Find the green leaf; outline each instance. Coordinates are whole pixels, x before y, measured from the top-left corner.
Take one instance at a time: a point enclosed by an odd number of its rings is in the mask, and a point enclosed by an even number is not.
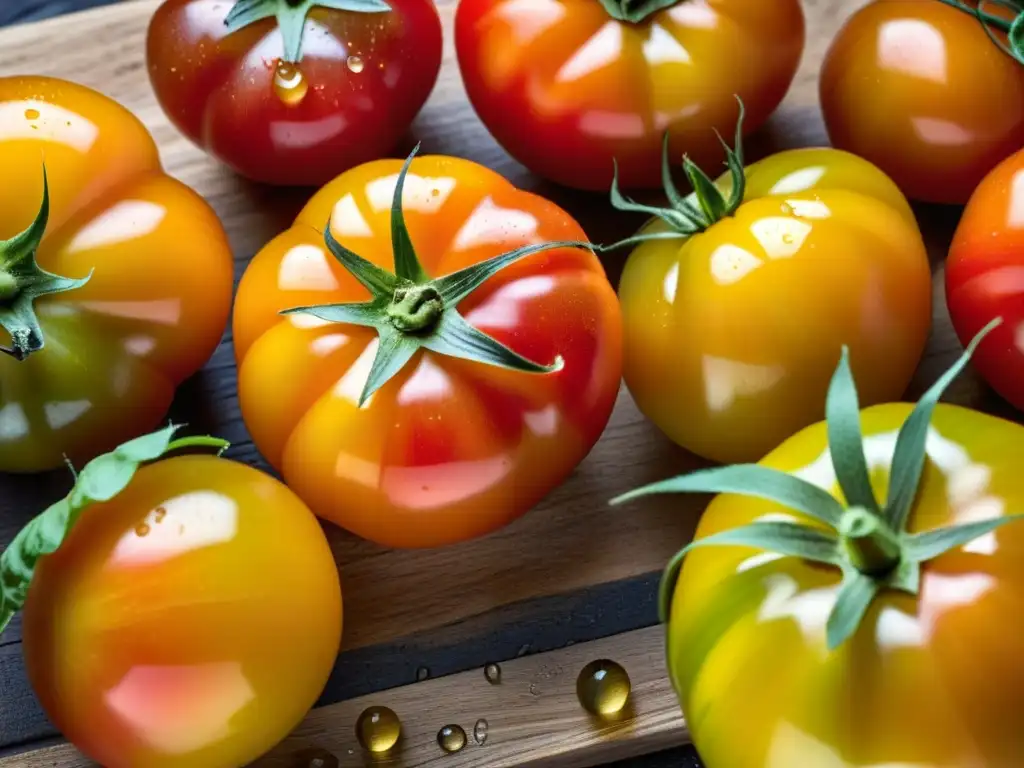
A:
[[[324,238],[327,248],[335,257],[371,294],[375,298],[386,297],[389,301],[400,281],[395,275],[365,259],[348,249],[335,239],[331,230],[329,219],[324,229]]]
[[[611,504],[617,504],[647,495],[663,493],[730,493],[768,500],[797,511],[835,528],[844,512],[842,504],[827,491],[806,481],[776,469],[754,464],[744,464],[702,470],[651,484],[624,494],[612,500]]]
[[[35,254],[44,236],[48,223],[50,204],[48,184],[48,177],[44,164],[43,169],[43,181],[42,198],[39,209],[32,223],[23,231],[6,241],[0,242],[0,269],[17,274],[20,265],[24,264],[35,265]],[[33,275],[35,270],[29,269],[19,274]]]
[[[286,309],[279,312],[280,315],[307,314],[329,322],[342,323],[375,328],[379,328],[383,320],[382,312],[386,311],[387,303],[379,299],[366,302],[349,303],[326,305],[316,305]]]
[[[641,232],[635,235],[608,245],[600,245],[596,246],[596,250],[603,253],[613,251],[623,247],[633,246],[646,242],[658,240],[687,240],[691,235],[684,234],[673,230],[651,233],[647,233]]]
[[[622,195],[619,187],[617,162],[613,162],[613,180],[610,192],[610,200],[615,209],[624,212],[642,213],[659,218],[678,233],[688,235],[697,233],[706,228],[707,224],[702,221],[698,223],[696,217],[697,213],[686,208],[679,210],[671,208],[656,207],[638,203]]]
[[[926,457],[926,443],[929,426],[933,412],[942,394],[967,365],[981,341],[1002,322],[1002,318],[996,318],[974,337],[962,355],[922,396],[900,429],[893,456],[885,515],[887,521],[895,532],[905,531],[907,518],[916,497]]]
[[[661,171],[662,175],[663,189],[671,205],[676,209],[684,210],[688,207],[688,203],[686,199],[678,190],[673,179],[671,166],[669,145],[670,141],[670,131],[666,130],[663,137]]]
[[[659,613],[659,619],[661,623],[668,623],[670,616],[670,611],[676,585],[678,581],[685,557],[689,552],[684,548],[675,554],[669,562],[663,572],[659,585],[658,605]]]
[[[746,176],[743,146],[743,132],[742,128],[745,117],[745,107],[741,98],[736,96],[739,108],[739,113],[735,132],[734,147],[730,148],[719,134],[719,140],[725,150],[726,156],[726,165],[729,171],[732,182],[732,187],[729,199],[727,203],[727,215],[734,213],[742,203],[745,195],[746,181]]]
[[[1024,10],[1021,10],[1011,25],[1008,35],[1010,50],[1013,57],[1024,66]]]
[[[849,363],[849,349],[844,345],[841,351],[840,359],[831,381],[826,400],[826,423],[832,463],[839,483],[848,504],[862,507],[875,514],[879,514],[880,510],[873,491],[864,451],[860,419],[858,395]]]
[[[790,556],[832,565],[840,566],[844,563],[839,547],[838,536],[810,527],[806,524],[784,521],[755,522],[692,541],[682,551],[683,555],[695,548],[707,546],[743,546],[756,548],[786,556]]]
[[[683,169],[691,183],[698,202],[708,226],[722,219],[727,213],[727,202],[723,196],[721,191],[708,175],[687,157],[684,157]]]
[[[395,272],[398,278],[415,283],[426,283],[429,279],[416,254],[404,219],[403,206],[403,196],[405,180],[412,162],[421,145],[417,144],[405,161],[398,176],[394,192],[391,213],[391,224],[392,246],[394,256]]]
[[[564,362],[560,356],[550,365],[541,364],[527,359],[471,325],[452,307],[444,313],[436,330],[421,341],[423,347],[438,354],[479,362],[501,368],[539,374],[556,372],[564,366]]]
[[[534,254],[560,248],[574,248],[593,251],[594,245],[581,241],[554,241],[523,246],[435,279],[431,283],[441,296],[446,306],[454,307],[492,276],[513,263]]]
[[[837,600],[827,620],[826,631],[828,650],[834,650],[855,633],[872,601],[882,586],[874,579],[851,569],[845,575],[837,596]]]
[[[676,4],[680,0],[599,0],[606,11],[613,19],[633,23],[639,23],[652,14]]]
[[[408,336],[388,325],[382,325],[378,330],[378,347],[365,385],[359,399],[359,406],[362,407],[370,397],[399,372],[412,358],[421,346],[420,341],[415,337]]]
[[[229,33],[231,33],[264,19],[276,16],[278,8],[278,0],[237,0],[226,15],[224,23]]]
[[[986,520],[945,527],[915,534],[906,534],[903,543],[904,556],[917,562],[924,562],[935,558],[953,549],[968,543],[1002,526],[1024,518],[1024,514],[1014,514]]]

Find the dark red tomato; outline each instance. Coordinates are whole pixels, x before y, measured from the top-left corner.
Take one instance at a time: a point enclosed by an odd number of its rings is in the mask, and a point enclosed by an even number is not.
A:
[[[1024,410],[1024,148],[1004,161],[988,174],[972,195],[958,226],[946,264],[946,296],[952,322],[961,341],[966,344],[988,323],[996,317],[1003,317],[1004,322],[983,341],[975,354],[974,366],[997,392],[1020,410]]]
[[[781,102],[795,75],[804,46],[804,17],[798,0],[460,0],[455,17],[455,41],[459,64],[470,101],[485,125],[511,155],[539,175],[570,187],[606,191],[612,182],[613,160],[617,161],[623,187],[661,188],[662,139],[668,132],[672,158],[686,153],[701,167],[715,167],[726,157],[714,131],[732,136],[738,116],[737,95],[746,108],[745,132],[753,131],[763,123]]]
[[[440,69],[443,32],[432,0],[325,0],[321,2],[293,4],[286,0],[242,0],[234,6],[224,0],[167,0],[157,10],[149,26],[147,45],[148,70],[158,101],[174,125],[191,140],[240,173],[257,181],[289,185],[321,185],[347,169],[391,152],[431,93]],[[331,4],[358,10],[338,10]]]

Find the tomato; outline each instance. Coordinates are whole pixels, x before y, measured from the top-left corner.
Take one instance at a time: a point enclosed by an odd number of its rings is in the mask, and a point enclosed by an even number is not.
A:
[[[835,37],[825,57],[820,76],[820,99],[831,144],[859,155],[881,167],[911,198],[938,203],[964,203],[991,168],[1024,144],[1024,58],[1019,62],[1000,48],[1008,46],[1005,31],[1013,14],[996,1],[981,3],[989,19],[987,32],[976,16],[976,5],[936,0],[875,0],[854,14]]]
[[[746,103],[751,131],[760,126],[778,106],[794,78],[804,46],[804,20],[799,0],[691,0],[636,2],[629,0],[461,0],[455,13],[455,43],[459,65],[470,101],[486,127],[513,157],[541,176],[570,187],[605,191],[612,182],[613,162],[617,160],[621,181],[626,188],[659,186],[662,137],[667,131],[673,157],[687,153],[700,164],[717,165],[724,155],[713,129],[726,133],[736,123],[736,95]]]
[[[306,506],[280,482],[248,466],[212,456],[192,455],[166,459],[141,467],[114,454],[85,467],[69,500],[79,516],[68,532],[41,551],[34,544],[57,531],[58,506],[47,510],[49,524],[19,538],[4,555],[5,590],[24,571],[7,567],[13,549],[38,558],[24,604],[23,645],[29,679],[52,723],[80,750],[106,768],[230,768],[249,763],[286,736],[312,707],[332,670],[340,642],[342,610],[337,567],[320,525]],[[164,438],[148,460],[176,447],[167,441],[172,428],[134,442]],[[112,471],[110,462],[129,464],[124,478]],[[98,478],[104,490],[81,504],[88,487],[96,491]]]
[[[946,264],[946,297],[953,325],[960,339],[966,342],[994,317],[1001,316],[1007,320],[978,350],[975,366],[987,381],[1005,398],[1020,410],[1024,410],[1024,150],[1020,150],[1002,163],[988,175],[972,196],[959,223]]]
[[[1024,426],[961,407],[940,403],[930,415],[920,404],[879,404],[859,412],[864,443],[856,433],[856,402],[851,405],[852,422],[833,417],[798,432],[767,455],[758,467],[731,467],[665,481],[660,491],[724,491],[705,510],[692,545],[665,575],[663,611],[668,619],[668,667],[695,745],[708,768],[854,767],[907,766],[1010,768],[1024,763],[1019,726],[1024,710],[1024,664],[1019,649],[1020,606],[1024,604],[1024,531],[1019,512],[1024,509]],[[800,486],[800,492],[781,492],[784,485]],[[743,723],[743,738],[736,738],[737,723]]]
[[[215,213],[200,196],[162,171],[155,143],[141,123],[124,108],[99,93],[72,83],[41,77],[0,77],[0,161],[7,181],[0,189],[0,237],[8,238],[0,246],[0,344],[11,339],[0,359],[0,471],[31,472],[61,466],[65,455],[76,461],[86,460],[163,420],[177,385],[197,371],[211,355],[223,335],[230,309],[233,275],[231,248]]]
[[[614,291],[579,225],[553,203],[513,187],[500,175],[467,160],[434,155],[411,160],[411,167],[391,159],[364,164],[342,175],[316,193],[289,228],[256,255],[242,278],[233,315],[241,413],[259,450],[316,513],[367,539],[395,548],[435,546],[486,534],[522,515],[569,475],[590,450],[607,424],[619,388],[621,373],[621,320]]]
[[[147,61],[150,79],[158,101],[172,123],[192,141],[241,174],[257,181],[286,185],[319,185],[359,163],[383,156],[394,148],[426,101],[439,75],[442,52],[442,29],[434,2],[426,0],[241,0],[231,7],[223,0],[166,0],[156,11],[147,30]]]
[[[742,170],[741,157],[730,155],[736,173],[719,182],[728,191],[742,183],[744,195],[709,218],[692,196],[674,208],[660,210],[625,204],[623,208],[658,212],[676,225],[657,217],[632,241],[638,243],[626,261],[619,287],[625,340],[624,379],[640,410],[675,442],[698,455],[717,461],[756,460],[787,436],[822,417],[820,403],[840,347],[848,343],[866,403],[898,398],[908,385],[926,343],[931,320],[931,278],[925,246],[908,204],[891,180],[865,160],[835,149],[812,148],[779,152]],[[683,226],[676,220],[687,210],[700,219],[699,226]],[[687,172],[703,175],[690,163]]]

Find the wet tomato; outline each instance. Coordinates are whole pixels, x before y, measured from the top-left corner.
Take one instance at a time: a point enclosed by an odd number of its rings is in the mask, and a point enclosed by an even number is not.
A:
[[[931,322],[931,276],[924,243],[908,204],[891,180],[869,162],[839,150],[825,148],[782,151],[743,169],[741,157],[730,151],[731,174],[720,180],[721,191],[688,160],[685,167],[695,189],[704,190],[685,199],[669,188],[677,203],[659,210],[618,199],[619,208],[657,214],[650,224],[626,244],[636,244],[625,265],[619,288],[625,335],[624,378],[641,411],[675,442],[701,456],[718,461],[756,460],[785,437],[822,417],[820,403],[841,345],[849,344],[866,403],[877,403],[902,396],[922,354]]]
[[[227,324],[232,292],[232,258],[225,232],[212,209],[201,197],[162,171],[155,143],[141,123],[124,108],[93,90],[67,82],[41,77],[0,78],[0,161],[7,181],[0,190],[0,250],[0,344],[9,339],[0,356],[0,471],[29,472],[61,466],[65,455],[82,462],[155,425],[165,416],[177,385],[201,368],[216,347]]]
[[[257,181],[287,185],[320,185],[346,169],[391,152],[431,93],[440,69],[442,46],[441,22],[432,0],[319,0],[297,3],[292,0],[240,0],[232,6],[223,0],[166,0],[157,10],[148,28],[147,57],[150,78],[159,102],[173,124],[191,140],[240,173]]]
[[[435,546],[486,534],[522,515],[565,479],[590,450],[605,427],[619,389],[621,370],[621,325],[615,293],[578,224],[553,203],[513,187],[503,177],[467,160],[436,156],[406,161],[381,160],[350,170],[317,192],[291,227],[254,257],[240,284],[233,320],[242,414],[258,448],[316,513],[373,542],[399,547]]]
[[[992,333],[978,349],[974,366],[998,392],[1018,409],[1024,410],[1024,150],[1020,150],[1002,163],[988,175],[971,197],[958,226],[945,267],[946,297],[953,326],[964,344],[995,317],[1003,317],[1007,322]]]
[[[668,623],[667,664],[694,742],[707,768],[879,768],[883,766],[1010,768],[1024,764],[1024,747],[1018,727],[1024,714],[1024,661],[1019,650],[1019,607],[1024,601],[1024,521],[1024,427],[977,411],[934,402],[948,378],[916,404],[881,404],[859,412],[850,386],[829,393],[828,420],[798,432],[756,465],[721,468],[668,480],[640,492],[719,492],[702,517],[694,540],[667,569],[662,590],[662,616]],[[743,738],[736,738],[736,723],[743,722]]]
[[[831,144],[866,158],[886,172],[910,198],[939,203],[963,203],[992,168],[1024,144],[1024,59],[1018,61],[1004,49],[1010,44],[1006,34],[1014,14],[999,2],[982,2],[988,32],[977,17],[976,3],[938,0],[875,0],[854,14],[835,37],[820,71],[820,98]]]
[[[778,106],[793,80],[804,46],[804,20],[799,0],[641,0],[461,0],[455,14],[455,41],[459,64],[470,101],[487,128],[512,156],[541,176],[571,187],[605,191],[612,181],[613,161],[617,162],[624,187],[658,187],[663,134],[668,133],[673,154],[688,153],[698,163],[715,166],[724,156],[713,129],[728,134],[736,120],[736,95],[744,99],[749,115],[747,130],[757,129]]]
[[[0,598],[4,623],[24,600],[23,644],[29,679],[52,723],[83,753],[107,768],[232,768],[250,763],[287,735],[314,705],[333,667],[341,639],[342,609],[337,567],[317,519],[282,483],[248,466],[212,456],[192,455],[159,460],[162,454],[193,443],[196,437],[170,442],[174,427],[133,441],[83,468],[72,493],[29,525],[3,554],[3,593]]]

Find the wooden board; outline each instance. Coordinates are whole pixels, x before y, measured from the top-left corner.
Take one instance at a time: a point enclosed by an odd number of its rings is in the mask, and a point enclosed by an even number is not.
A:
[[[690,538],[703,499],[662,496],[626,510],[608,508],[607,499],[624,490],[702,465],[700,461],[672,445],[643,419],[624,390],[605,435],[571,479],[522,520],[482,540],[431,551],[388,551],[327,526],[345,590],[346,628],[342,654],[318,708],[282,747],[258,765],[282,766],[305,748],[329,749],[343,766],[363,764],[350,740],[355,716],[368,701],[402,707],[408,718],[408,745],[393,765],[424,766],[441,758],[432,734],[453,717],[465,726],[489,711],[493,737],[484,745],[444,759],[448,766],[593,765],[683,742],[685,732],[663,672],[654,598],[658,572],[671,554]],[[143,65],[143,39],[156,0],[137,0],[39,23],[0,30],[0,75],[31,73],[65,77],[99,89],[131,108],[156,135],[167,170],[206,196],[224,221],[236,252],[236,277],[256,250],[287,224],[310,193],[261,187],[237,178],[205,156],[171,128],[153,99]],[[445,2],[446,55],[441,79],[399,157],[418,139],[425,153],[459,154],[498,170],[518,185],[548,196],[571,211],[593,240],[608,242],[631,233],[643,220],[611,211],[604,196],[562,190],[531,176],[491,139],[466,102],[451,43],[452,4]],[[830,38],[844,18],[865,0],[805,0],[809,41],[798,76],[780,111],[748,143],[748,155],[754,159],[778,148],[826,143],[816,100],[816,73]],[[230,332],[206,368],[180,391],[173,413],[176,419],[232,440],[231,456],[266,468],[240,422]],[[23,750],[57,736],[28,687],[21,658],[20,625],[16,620],[0,639],[0,748]],[[636,720],[608,735],[584,717],[575,702],[570,670],[600,655],[624,661],[637,684]],[[918,209],[935,267],[935,324],[929,348],[908,394],[918,395],[961,349],[946,317],[940,265],[960,211],[952,208],[922,207]],[[0,478],[0,545],[5,545],[24,522],[67,489],[70,478],[59,472],[43,478]],[[0,766],[86,765],[69,747],[57,745],[0,761]],[[950,400],[1005,414],[1007,410],[970,373],[953,385]],[[523,657],[507,666],[516,675],[500,693],[479,692],[483,664]],[[548,693],[536,697],[524,681],[542,669],[559,670]],[[613,256],[605,262],[612,280],[617,280],[623,256]]]

